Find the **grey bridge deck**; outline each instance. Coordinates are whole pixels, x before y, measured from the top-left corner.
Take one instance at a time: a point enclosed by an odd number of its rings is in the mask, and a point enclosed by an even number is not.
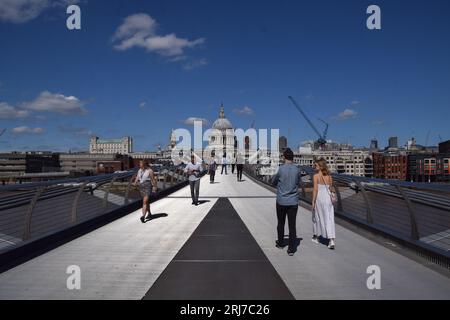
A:
[[[295,256],[289,257],[285,251],[274,247],[276,219],[275,210],[275,194],[246,178],[244,182],[237,183],[234,175],[223,176],[218,173],[215,184],[209,184],[208,177],[202,178],[201,199],[209,200],[198,207],[190,206],[189,189],[184,188],[152,204],[152,213],[166,213],[166,216],[141,224],[138,219],[139,213],[135,212],[61,246],[12,269],[0,274],[0,299],[123,299],[194,298],[202,295],[189,296],[189,286],[203,286],[210,299],[232,298],[233,288],[223,289],[222,284],[232,276],[234,280],[239,279],[239,268],[225,268],[217,267],[220,263],[239,264],[246,260],[264,261],[266,271],[261,273],[260,266],[255,265],[255,274],[261,274],[259,287],[249,281],[244,295],[234,296],[245,299],[260,298],[260,287],[278,290],[272,298],[321,299],[450,299],[450,278],[339,225],[335,228],[337,233],[336,250],[331,252],[325,246],[312,243],[311,212],[300,207],[297,221],[298,235],[302,240]],[[216,214],[220,215],[225,223],[243,224],[240,233],[246,233],[247,249],[229,239],[229,245],[212,240],[200,243],[194,239],[206,234],[204,224]],[[81,290],[68,290],[66,286],[66,267],[77,264],[81,269]],[[366,284],[368,276],[366,270],[371,264],[381,267],[381,290],[368,290]],[[185,260],[203,264],[206,273],[193,272],[191,268],[185,269],[185,274],[173,267]],[[227,202],[227,209],[216,212],[224,205],[214,206],[220,199]],[[186,289],[180,296],[172,293],[178,285]],[[216,235],[224,231],[214,230]],[[201,281],[203,276],[209,281]],[[244,272],[241,277],[249,276]]]

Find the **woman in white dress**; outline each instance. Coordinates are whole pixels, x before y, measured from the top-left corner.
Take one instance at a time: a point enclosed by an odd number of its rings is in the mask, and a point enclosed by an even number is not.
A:
[[[144,223],[152,217],[150,208],[150,204],[149,202],[151,193],[157,191],[157,181],[153,171],[148,164],[147,160],[140,160],[140,168],[135,179],[134,184],[139,186],[139,190],[142,197],[143,198],[142,215],[139,220]]]
[[[334,209],[332,199],[332,191],[333,181],[325,159],[321,159],[315,162],[315,168],[317,172],[314,176],[314,186],[312,203],[313,221],[313,236],[312,241],[318,244],[318,236],[320,235],[324,238],[329,239],[328,248],[333,250],[335,247],[335,232]]]

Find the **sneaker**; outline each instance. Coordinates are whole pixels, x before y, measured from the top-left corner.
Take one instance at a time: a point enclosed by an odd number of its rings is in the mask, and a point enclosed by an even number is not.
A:
[[[318,237],[317,236],[313,236],[311,240],[313,243],[318,244],[319,244]]]
[[[331,239],[328,245],[328,249],[333,250],[335,249],[335,242],[332,240]]]
[[[295,250],[288,250],[287,252],[289,256],[293,256],[295,254]]]
[[[145,223],[145,218],[146,217],[142,216],[141,215],[140,220],[142,223]]]

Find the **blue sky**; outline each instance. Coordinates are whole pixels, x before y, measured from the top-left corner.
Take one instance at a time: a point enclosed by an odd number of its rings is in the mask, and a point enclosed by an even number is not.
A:
[[[383,147],[389,136],[398,135],[401,144],[414,135],[419,143],[438,144],[440,136],[445,140],[450,138],[449,112],[450,108],[450,23],[450,2],[446,0],[418,1],[279,1],[233,0],[225,1],[197,0],[193,1],[91,0],[77,1],[82,13],[82,30],[70,32],[66,27],[66,0],[0,0],[0,128],[8,129],[0,139],[0,150],[87,150],[89,135],[94,134],[104,138],[116,138],[126,135],[134,136],[135,150],[153,150],[158,143],[167,144],[171,128],[190,127],[187,120],[192,117],[206,119],[211,123],[217,117],[220,103],[224,103],[226,114],[235,127],[248,128],[253,121],[257,128],[279,128],[288,138],[290,146],[296,148],[300,141],[317,138],[287,98],[288,94],[294,96],[320,129],[319,117],[330,121],[329,138],[359,146],[368,145],[371,138],[377,137]],[[366,9],[371,4],[379,4],[382,14],[382,30],[371,31],[366,28]]]

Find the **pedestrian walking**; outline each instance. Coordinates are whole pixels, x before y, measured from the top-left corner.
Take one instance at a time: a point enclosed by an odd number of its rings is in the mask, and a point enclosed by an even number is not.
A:
[[[276,242],[276,247],[280,248],[284,248],[284,236],[286,217],[288,221],[289,234],[288,253],[291,257],[296,251],[297,243],[296,222],[299,200],[298,190],[300,181],[300,172],[298,167],[293,162],[294,155],[291,149],[287,148],[283,154],[285,164],[280,166],[276,174],[272,180],[273,185],[277,187],[277,191],[276,210],[278,223],[277,228],[278,239]]]
[[[228,162],[225,154],[224,153],[222,160],[222,165],[221,172],[222,176],[225,170],[225,175],[227,175],[227,168]]]
[[[215,160],[213,159],[209,166],[208,171],[210,178],[210,183],[213,184],[215,179],[215,175],[217,168],[217,164]]]
[[[235,170],[236,164],[236,157],[233,157],[231,160],[231,172],[233,175]]]
[[[242,156],[243,155],[238,154],[238,156],[236,158],[236,163],[237,177],[237,181],[240,182],[242,181],[242,177],[244,165],[244,160]]]
[[[317,173],[314,176],[314,186],[312,203],[313,221],[313,236],[312,241],[318,244],[318,236],[320,235],[324,238],[329,239],[328,246],[329,249],[335,249],[335,231],[334,208],[333,204],[336,200],[333,185],[333,181],[325,159],[320,159],[315,164],[315,169]]]
[[[200,176],[203,171],[203,167],[201,163],[197,162],[195,156],[191,154],[191,162],[188,163],[185,168],[185,172],[186,172],[188,176],[191,194],[192,202],[192,204],[197,206],[199,204],[198,199],[199,199],[200,181]]]
[[[150,167],[147,160],[140,160],[139,165],[140,167],[134,181],[134,185],[139,187],[140,194],[143,200],[142,209],[142,214],[139,220],[143,223],[151,219],[150,200],[151,193],[157,191],[157,181],[153,171]]]

